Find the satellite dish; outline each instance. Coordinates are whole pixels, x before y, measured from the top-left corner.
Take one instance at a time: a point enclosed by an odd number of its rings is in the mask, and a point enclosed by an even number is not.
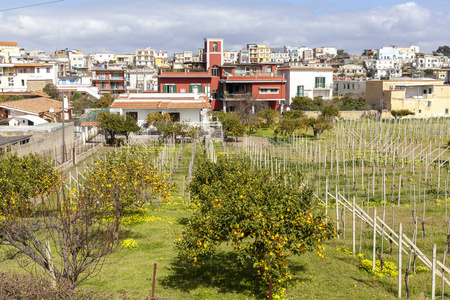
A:
[[[52,108],[50,108],[49,111],[50,113],[54,113],[54,109]]]

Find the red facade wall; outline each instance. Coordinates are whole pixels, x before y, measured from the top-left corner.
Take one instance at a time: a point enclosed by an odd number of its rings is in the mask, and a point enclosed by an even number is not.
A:
[[[181,89],[185,89],[185,92],[188,93],[189,91],[189,86],[192,84],[201,84],[202,86],[202,91],[206,90],[205,89],[205,86],[210,85],[211,87],[211,92],[213,89],[211,82],[211,78],[205,77],[194,77],[186,76],[184,77],[176,77],[178,78],[170,77],[159,77],[158,83],[159,85],[159,92],[163,92],[163,86],[166,84],[172,84],[176,85],[177,89],[177,93],[181,93]]]
[[[252,94],[253,98],[258,99],[268,99],[266,100],[275,99],[285,99],[285,83],[283,82],[263,82],[259,83],[253,83],[252,86]],[[278,94],[260,94],[260,88],[278,88]]]

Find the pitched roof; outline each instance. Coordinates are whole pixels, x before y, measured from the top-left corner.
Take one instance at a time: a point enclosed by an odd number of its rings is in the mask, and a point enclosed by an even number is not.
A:
[[[17,42],[10,42],[0,41],[0,46],[16,46],[18,45]]]
[[[195,108],[199,109],[204,108],[210,108],[209,100],[205,93],[196,95],[192,93],[178,93],[174,94],[166,93],[140,93],[138,94],[122,94],[111,104],[110,108],[151,108],[170,109],[191,108]]]
[[[0,107],[8,109],[12,109],[25,112],[25,113],[38,114],[49,112],[52,107],[55,112],[62,112],[62,101],[60,101],[44,97],[40,97],[38,98],[34,98],[12,101],[4,102],[0,103]],[[73,109],[73,106],[69,104],[69,107],[66,109]]]

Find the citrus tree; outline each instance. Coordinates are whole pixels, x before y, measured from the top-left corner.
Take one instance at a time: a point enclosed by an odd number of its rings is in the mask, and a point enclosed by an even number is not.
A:
[[[41,275],[43,269],[51,278],[55,288],[57,284],[74,287],[88,277],[95,274],[100,270],[108,255],[118,250],[121,244],[120,235],[120,226],[125,209],[129,207],[141,207],[147,200],[157,197],[164,201],[170,197],[170,185],[166,183],[167,175],[161,173],[151,162],[151,153],[143,149],[131,149],[109,153],[105,158],[98,161],[79,180],[76,187],[62,187],[61,173],[54,168],[51,162],[35,155],[22,157],[8,156],[0,160],[0,247],[2,257],[14,259],[28,270]]]
[[[182,235],[176,243],[179,255],[188,260],[194,267],[216,251],[222,243],[230,243],[242,262],[252,262],[254,273],[259,279],[259,284],[266,286],[270,279],[280,288],[292,278],[288,268],[288,259],[290,255],[297,255],[310,251],[316,251],[319,256],[323,257],[323,249],[322,242],[332,238],[334,233],[331,223],[326,223],[323,211],[319,205],[319,201],[313,197],[311,189],[293,184],[301,177],[296,174],[284,173],[272,176],[270,170],[258,168],[235,158],[218,157],[217,164],[206,160],[201,162],[189,187],[197,208],[185,228]]]
[[[325,117],[321,116],[322,117],[314,118],[306,118],[305,123],[313,129],[314,137],[320,139],[323,132],[328,130],[332,130],[334,127],[332,123],[327,119]]]
[[[134,119],[129,116],[122,116],[118,114],[105,112],[99,114],[98,121],[102,129],[109,133],[110,138],[107,140],[108,144],[114,144],[116,140],[116,135],[121,134],[125,135],[128,141],[129,135],[132,132],[136,132],[140,130],[140,127],[136,124]]]

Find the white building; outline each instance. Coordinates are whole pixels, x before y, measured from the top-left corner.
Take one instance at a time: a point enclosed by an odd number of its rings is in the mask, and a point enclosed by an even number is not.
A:
[[[290,61],[295,62],[303,60],[306,60],[313,59],[313,49],[305,46],[297,47],[292,47],[288,45],[284,45],[284,52],[289,54]],[[307,53],[306,57],[305,58],[305,53]]]
[[[158,88],[157,73],[154,69],[147,67],[139,67],[135,69],[128,69],[125,71],[127,80],[127,91],[133,91],[137,93],[147,91],[157,91]]]
[[[296,96],[303,96],[311,98],[318,97],[325,99],[332,99],[333,91],[333,74],[334,68],[328,67],[315,67],[293,66],[278,68],[278,72],[283,75],[286,80],[286,105],[291,105],[291,99]]]
[[[224,53],[224,63],[232,64],[237,62],[239,57],[239,51],[235,51],[225,50]]]
[[[150,47],[148,47],[144,49],[140,49],[136,50],[136,65],[139,66],[154,66],[155,60],[155,50]]]
[[[69,61],[69,66],[71,71],[86,70],[87,70],[87,60],[84,54],[83,55],[80,51],[74,52],[76,51],[69,51],[67,52]]]
[[[89,56],[90,60],[94,63],[103,63],[113,61],[115,60],[115,54],[111,52],[105,52],[103,53],[97,53],[89,54]]]
[[[339,73],[337,74],[343,74],[348,77],[354,77],[365,76],[366,72],[363,66],[362,65],[352,64],[346,64],[348,65],[344,65],[340,66],[337,72]]]
[[[439,69],[443,67],[450,61],[448,57],[442,56],[425,55],[424,57],[417,58],[415,61],[415,66],[420,69]]]
[[[23,64],[17,63],[19,64],[0,64],[0,89],[4,92],[17,92],[41,90],[47,83],[51,83],[56,84],[57,80],[57,75],[56,64],[52,63],[27,63]]]
[[[99,89],[92,85],[92,75],[84,75],[82,76],[71,76],[59,77],[56,85],[59,91],[66,94],[70,94],[74,92],[78,92],[83,95],[89,95],[97,99],[101,97],[99,93]]]
[[[239,62],[242,63],[250,63],[250,51],[246,49],[243,49],[239,51]]]
[[[207,113],[210,109],[209,99],[206,94],[198,93],[129,93],[119,95],[111,105],[110,108],[111,113],[118,113],[122,115],[131,115],[137,120],[137,124],[140,126],[145,125],[148,114],[156,112],[169,114],[174,120],[199,123],[207,121]]]
[[[21,50],[17,43],[15,42],[1,42],[0,40],[0,63],[10,63],[9,57],[12,56],[20,56],[21,54]]]
[[[335,57],[337,54],[337,50],[335,47],[323,46],[325,47],[315,48],[314,49],[315,56],[316,58],[327,57]]]
[[[344,79],[342,80],[338,80],[333,82],[334,89],[333,93],[339,96],[343,96],[348,95],[354,98],[361,97],[359,96],[365,97],[366,85],[366,81],[364,80],[353,80],[355,79],[349,80]]]
[[[290,58],[289,54],[288,53],[278,52],[272,52],[271,55],[271,60],[272,62],[281,63],[289,62]]]

